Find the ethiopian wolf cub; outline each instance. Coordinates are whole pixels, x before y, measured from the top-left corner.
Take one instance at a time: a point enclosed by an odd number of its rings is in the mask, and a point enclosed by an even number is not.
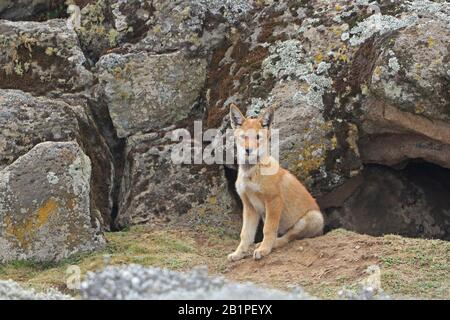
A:
[[[228,260],[233,261],[244,258],[250,246],[254,241],[258,223],[262,217],[264,224],[263,232],[264,236],[263,240],[254,251],[253,255],[254,259],[260,259],[268,254],[275,248],[280,248],[292,240],[296,239],[321,235],[323,231],[324,220],[316,201],[294,175],[279,166],[278,162],[268,154],[268,145],[270,137],[270,131],[273,118],[273,110],[270,109],[257,119],[246,118],[235,105],[231,105],[230,112],[231,123],[238,151],[238,155],[242,153],[244,161],[239,164],[238,176],[236,182],[236,189],[243,203],[243,223],[240,244],[234,252],[228,255]],[[251,164],[249,160],[254,154],[258,154],[256,161]]]

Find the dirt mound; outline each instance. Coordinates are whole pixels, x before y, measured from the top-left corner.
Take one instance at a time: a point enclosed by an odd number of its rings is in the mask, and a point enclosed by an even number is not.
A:
[[[450,250],[450,244],[444,241],[436,240],[411,239],[390,235],[383,237],[375,237],[351,232],[339,229],[316,238],[295,241],[269,255],[261,260],[256,261],[249,257],[243,260],[230,264],[225,272],[226,277],[238,281],[250,281],[260,284],[269,284],[275,287],[284,289],[294,286],[306,286],[311,293],[324,297],[336,297],[337,292],[344,287],[356,288],[362,280],[369,276],[365,271],[368,266],[375,264],[381,266],[381,285],[390,292],[402,296],[416,297],[427,295],[432,298],[442,295],[449,297],[448,288],[450,284],[448,257]],[[430,287],[435,291],[430,293]],[[442,252],[436,248],[443,248]]]
[[[245,259],[232,264],[226,272],[227,276],[236,280],[245,280],[261,283],[275,283],[281,287],[292,285],[300,285],[305,282],[334,280],[339,277],[357,279],[365,276],[364,270],[370,265],[379,263],[379,249],[383,242],[381,239],[359,234],[350,234],[344,237],[338,232],[333,232],[321,237],[296,241],[289,244],[284,248],[278,250],[261,260]]]

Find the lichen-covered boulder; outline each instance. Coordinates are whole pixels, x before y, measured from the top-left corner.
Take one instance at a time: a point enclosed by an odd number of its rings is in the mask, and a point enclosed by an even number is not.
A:
[[[180,51],[172,53],[157,55],[141,52],[131,53],[123,55],[113,53],[103,56],[97,64],[99,84],[96,93],[97,97],[107,105],[113,123],[117,131],[118,137],[123,138],[141,132],[146,132],[171,125],[186,119],[190,114],[204,86],[206,74],[206,60],[199,58],[189,58]]]
[[[176,164],[172,158],[172,153],[182,154],[181,146],[199,147],[199,144],[194,144],[193,140],[185,141],[181,144],[172,142],[172,130],[162,135],[155,133],[131,136],[127,139],[126,156],[126,162],[122,181],[118,216],[116,222],[119,227],[145,223],[165,223],[172,222],[193,224],[200,223],[208,223],[234,231],[238,231],[239,215],[233,214],[237,212],[235,202],[228,190],[228,183],[225,177],[223,169],[219,166],[200,164]]]
[[[57,261],[70,256],[76,253],[90,251],[102,247],[105,241],[101,231],[100,221],[91,210],[90,197],[91,162],[76,142],[44,142],[37,145],[27,153],[19,158],[13,163],[0,171],[0,261],[5,262],[14,260]]]
[[[0,90],[0,169],[4,168],[29,151],[39,143],[47,141],[69,141],[76,140],[82,147],[84,151],[92,159],[91,200],[91,205],[103,215],[103,226],[108,229],[111,221],[113,180],[114,170],[111,153],[93,120],[86,102],[80,98],[72,99],[71,104],[59,100],[42,97],[34,97],[30,94],[17,90]]]
[[[448,47],[450,40],[450,27],[441,21],[423,18],[418,20],[416,24],[402,31],[390,38],[389,44],[382,54],[377,59],[372,76],[371,92],[376,96],[404,111],[430,118],[445,120],[450,120],[449,84],[450,80],[450,51]]]
[[[66,20],[56,19],[44,22],[22,21],[14,22],[0,19],[0,88],[7,89],[17,89],[41,95],[59,94],[63,92],[81,92],[92,85],[92,75],[84,66],[86,59],[79,47],[76,33],[67,26]]]
[[[36,98],[19,90],[0,90],[0,169],[10,164],[18,158],[28,152],[35,145],[44,141],[62,141],[75,140],[79,132],[79,126],[75,112],[65,103],[58,101],[45,98]]]
[[[182,49],[197,54],[205,55],[223,40],[231,26],[241,20],[252,8],[252,3],[248,1],[196,0],[167,1],[163,0],[129,0],[125,1],[119,0],[104,1],[100,0],[84,1],[75,1],[81,8],[81,16],[80,27],[75,29],[79,37],[82,48],[89,60],[95,63],[102,55],[110,51],[115,52],[141,51],[142,50],[155,53],[166,53]]]
[[[133,48],[141,50],[148,50],[161,53],[175,50],[184,49],[193,53],[206,53],[220,43],[227,34],[228,29],[247,15],[253,6],[251,1],[239,0],[226,1],[220,0],[192,0],[172,1],[156,0],[152,2],[135,0],[126,1],[114,0],[111,6],[119,41],[133,43]]]

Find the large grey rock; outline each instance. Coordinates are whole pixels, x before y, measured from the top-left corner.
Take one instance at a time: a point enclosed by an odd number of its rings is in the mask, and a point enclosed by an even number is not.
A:
[[[45,98],[36,98],[28,94],[18,90],[0,90],[0,169],[10,164],[20,156],[26,154],[35,144],[45,141],[66,141],[76,139],[80,132],[78,121],[75,113],[68,104],[58,101]]]
[[[150,2],[135,0],[125,1],[114,0],[111,5],[112,13],[115,23],[115,27],[118,33],[119,42],[132,42],[135,49],[148,50],[155,52],[165,52],[182,49],[189,51],[204,54],[222,42],[227,35],[229,28],[244,18],[253,8],[251,1],[239,0],[193,0],[171,1],[157,0]]]
[[[76,142],[44,142],[37,145],[26,154],[20,157],[13,163],[0,171],[0,261],[5,262],[14,260],[57,261],[77,253],[95,250],[103,246],[105,242],[102,232],[99,218],[91,211],[90,196],[91,162]]]
[[[125,168],[122,181],[118,215],[116,223],[120,227],[136,224],[170,222],[189,223],[194,224],[198,222],[210,223],[232,231],[238,230],[239,218],[234,209],[234,201],[228,191],[228,186],[222,168],[218,166],[199,164],[174,164],[171,159],[171,153],[180,146],[171,141],[172,132],[168,132],[165,136],[161,137],[156,133],[132,136],[127,139]],[[181,215],[185,221],[178,220]]]
[[[18,90],[0,90],[0,170],[32,149],[36,144],[46,141],[67,141],[76,140],[92,160],[92,172],[91,187],[92,207],[100,211],[103,218],[104,228],[109,229],[112,207],[112,195],[114,168],[110,151],[93,120],[86,102],[81,96],[68,100],[69,104],[59,100],[42,97],[36,97]]]
[[[73,30],[68,28],[66,21],[61,18],[44,22],[27,22],[23,21],[15,22],[0,19],[0,88],[7,89],[18,89],[42,95],[57,94],[64,92],[77,92],[85,90],[92,84],[92,74],[83,66],[86,60],[83,53],[79,48],[77,35]]]
[[[72,297],[64,294],[54,289],[50,289],[45,292],[37,292],[36,290],[23,288],[22,286],[15,282],[11,280],[0,280],[0,300],[71,300]]]
[[[389,40],[390,44],[378,58],[375,64],[372,80],[371,90],[376,97],[385,101],[404,111],[430,118],[450,121],[449,85],[450,81],[450,51],[448,45],[450,41],[450,26],[435,18],[421,18],[414,25],[400,32]],[[450,21],[450,7],[447,13]]]
[[[84,299],[97,300],[119,299],[130,300],[136,299],[143,300],[181,300],[185,299],[200,300],[271,300],[309,300],[314,298],[298,287],[290,292],[260,287],[252,283],[234,283],[218,277],[209,277],[206,268],[198,267],[189,272],[185,273],[156,268],[148,268],[138,265],[128,265],[120,267],[109,266],[97,272],[88,274],[87,278],[82,284],[81,292]]]
[[[102,57],[97,64],[99,81],[97,96],[107,104],[111,118],[116,129],[118,137],[123,138],[141,132],[149,131],[169,126],[187,118],[197,100],[204,85],[206,74],[206,61],[202,59],[190,59],[181,52],[167,54],[155,55],[144,52],[139,52],[122,55],[118,54],[109,54]]]

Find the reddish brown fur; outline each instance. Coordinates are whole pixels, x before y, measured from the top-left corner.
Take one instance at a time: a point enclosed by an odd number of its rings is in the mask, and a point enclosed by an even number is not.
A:
[[[250,246],[254,241],[257,226],[261,217],[264,219],[264,236],[263,240],[252,256],[257,260],[270,253],[273,248],[278,248],[299,237],[311,237],[321,234],[323,229],[323,217],[315,200],[297,178],[286,170],[280,167],[277,161],[268,155],[264,155],[256,165],[240,165],[238,176],[236,183],[236,189],[243,201],[243,225],[241,233],[241,241],[236,251],[228,256],[229,260],[238,260],[244,257]],[[254,150],[261,147],[254,135],[247,135],[247,133],[253,131],[265,136],[267,142],[274,111],[270,110],[258,119],[249,119],[244,117],[236,106],[232,105],[230,113],[238,148],[250,149]],[[268,174],[268,168],[277,168]]]

